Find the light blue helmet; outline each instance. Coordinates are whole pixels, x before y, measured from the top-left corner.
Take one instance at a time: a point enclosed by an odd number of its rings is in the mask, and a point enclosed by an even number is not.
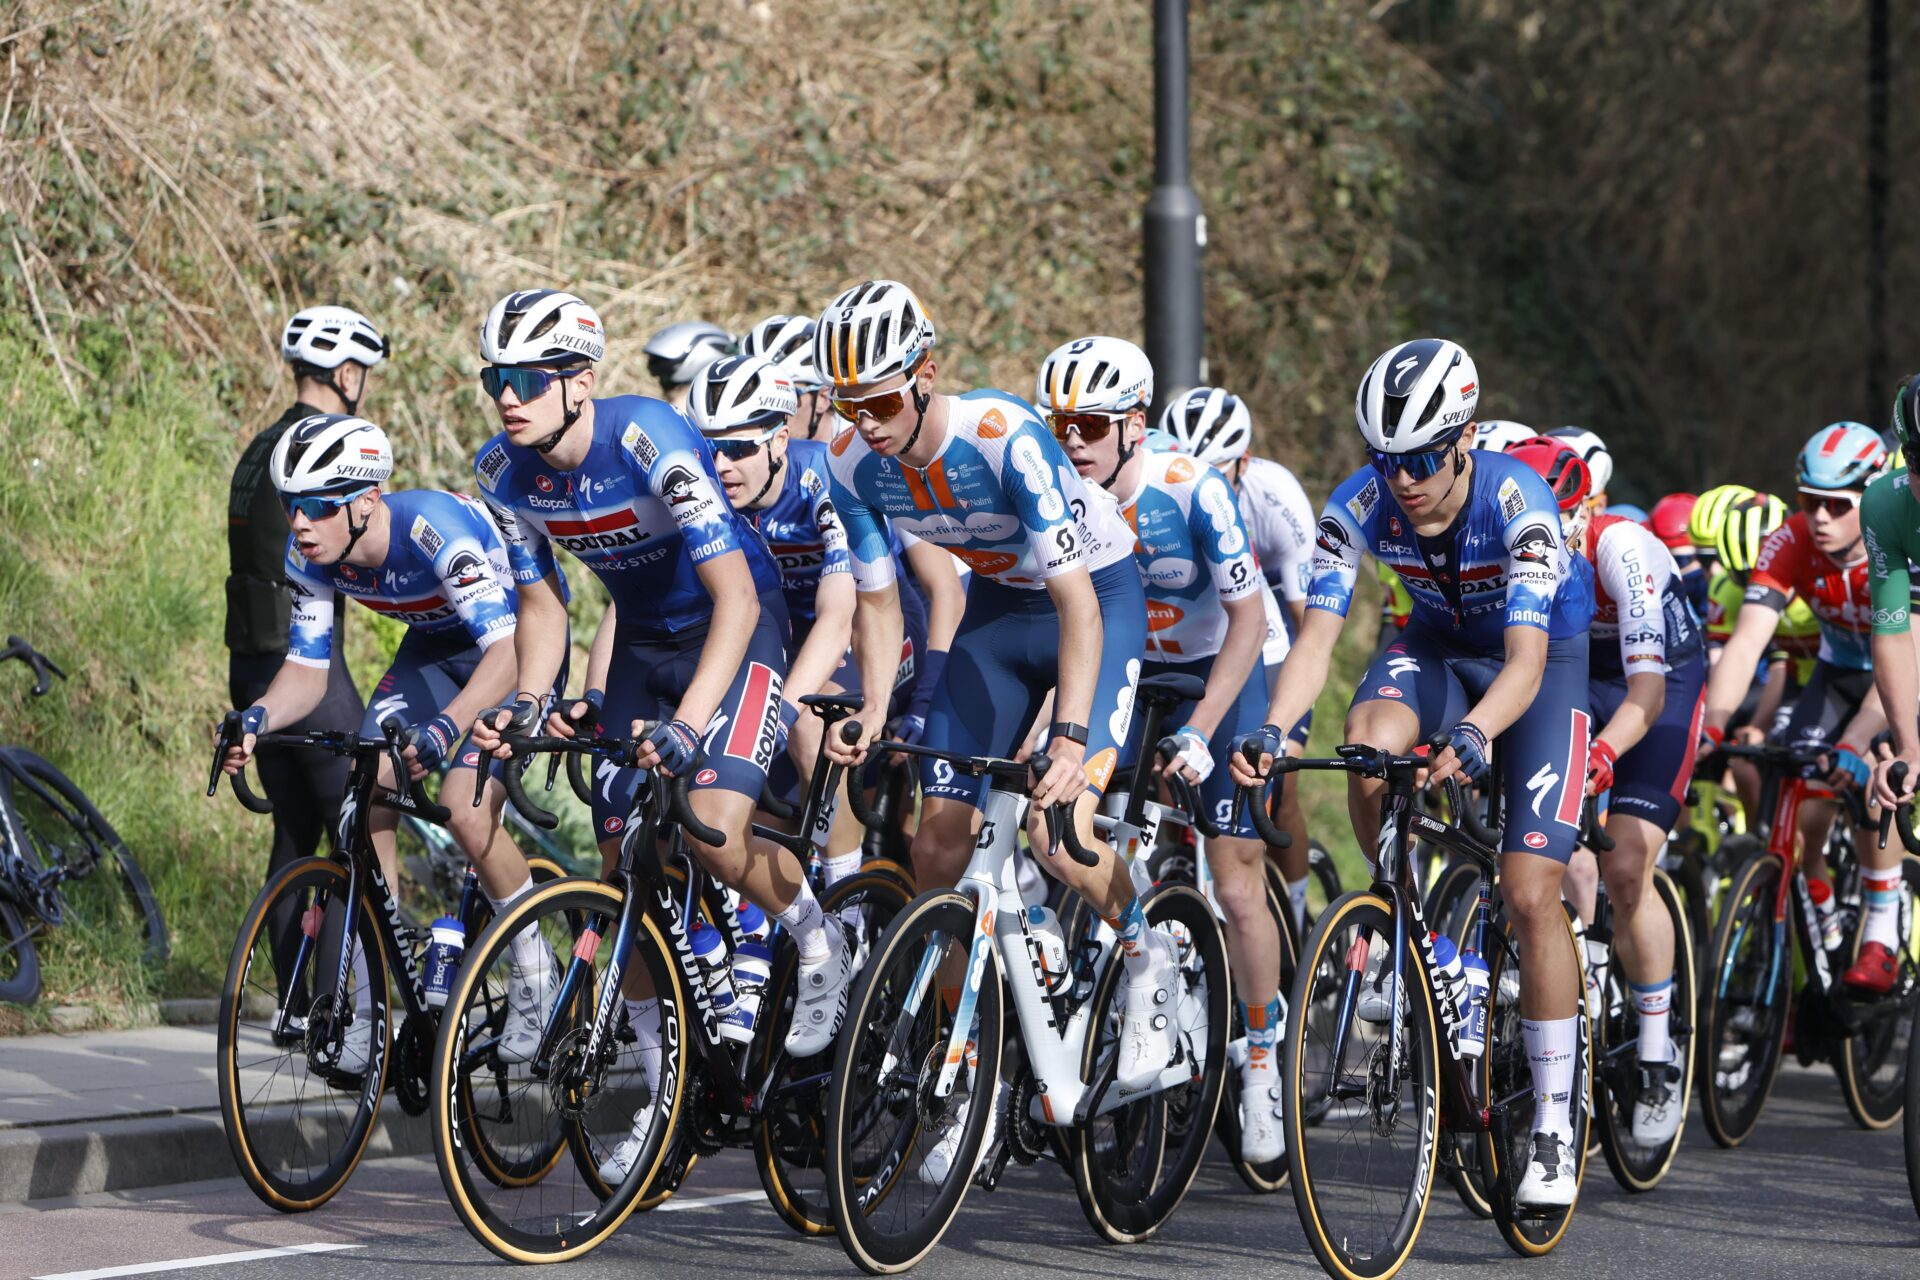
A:
[[[1651,518],[1645,510],[1637,505],[1626,503],[1615,503],[1607,506],[1603,514],[1622,517],[1646,525],[1651,529]]]
[[[1859,422],[1843,421],[1824,426],[1812,436],[1800,452],[1796,468],[1797,485],[1802,489],[1824,491],[1861,489],[1885,468],[1890,455],[1879,433]]]
[[[1146,430],[1143,442],[1146,448],[1157,452],[1174,453],[1184,453],[1185,449],[1181,442],[1169,432],[1156,427]]]

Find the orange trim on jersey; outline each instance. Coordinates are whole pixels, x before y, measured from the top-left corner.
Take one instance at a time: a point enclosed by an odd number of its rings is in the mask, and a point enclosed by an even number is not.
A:
[[[936,459],[926,470],[926,480],[931,489],[933,498],[937,505],[943,508],[952,509],[958,505],[944,471],[944,460]]]

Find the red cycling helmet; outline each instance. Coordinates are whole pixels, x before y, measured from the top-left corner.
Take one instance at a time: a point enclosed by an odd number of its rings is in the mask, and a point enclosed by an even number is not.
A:
[[[1582,457],[1562,439],[1541,436],[1510,446],[1506,455],[1522,462],[1544,478],[1553,492],[1561,511],[1572,510],[1588,497],[1591,489],[1591,472]]]
[[[1689,521],[1698,497],[1691,493],[1674,493],[1664,497],[1652,507],[1650,517],[1653,531],[1668,548],[1675,551],[1693,549],[1689,529]]]

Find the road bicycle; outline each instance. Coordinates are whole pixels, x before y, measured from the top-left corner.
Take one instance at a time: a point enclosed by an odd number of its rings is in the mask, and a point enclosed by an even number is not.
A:
[[[1920,944],[1912,928],[1912,903],[1920,882],[1920,856],[1903,855],[1897,978],[1891,993],[1879,997],[1850,990],[1839,980],[1863,943],[1864,923],[1850,833],[1828,847],[1835,864],[1834,910],[1839,914],[1841,946],[1830,952],[1798,849],[1798,816],[1808,788],[1807,775],[1820,768],[1827,753],[1821,749],[1727,744],[1723,753],[1753,760],[1761,772],[1759,833],[1766,852],[1749,859],[1735,872],[1716,925],[1699,1015],[1703,1117],[1710,1135],[1722,1147],[1739,1146],[1755,1129],[1782,1061],[1791,1023],[1795,1054],[1804,1066],[1824,1057],[1833,1063],[1849,1110],[1862,1128],[1884,1129],[1901,1118],[1907,1057],[1907,1013],[1920,984]],[[1864,824],[1866,814],[1858,792],[1850,787],[1838,792],[1848,809],[1835,827]]]
[[[225,1134],[242,1178],[263,1202],[286,1213],[311,1210],[327,1202],[344,1186],[365,1155],[389,1081],[404,1112],[415,1117],[427,1111],[429,1054],[440,1012],[429,1003],[424,962],[429,935],[409,925],[379,863],[371,840],[371,812],[376,805],[438,823],[449,817],[415,782],[403,793],[379,785],[381,762],[406,778],[401,723],[389,718],[377,739],[339,730],[259,734],[258,745],[320,751],[348,759],[350,768],[331,853],[292,861],[269,879],[242,920],[222,988],[217,1026],[217,1072]],[[456,914],[467,937],[476,935],[492,910],[469,869]],[[245,737],[238,712],[223,719],[208,785],[209,796],[218,789],[225,754]],[[250,812],[273,812],[240,772],[229,779],[234,795]],[[519,1176],[539,1176],[558,1156],[557,1148],[517,1165]],[[529,865],[536,885],[559,877],[560,868],[536,858]],[[469,1093],[463,1106],[485,1105]]]
[[[456,909],[464,896],[468,859],[448,828],[413,814],[402,814],[398,830],[399,866],[404,875],[398,896],[409,925],[426,928],[433,918]],[[581,875],[587,870],[575,849],[555,832],[534,825],[510,803],[502,808],[502,827],[524,856],[550,864],[565,875]],[[592,803],[583,780],[572,778],[583,803]]]
[[[75,954],[93,965],[132,949],[143,966],[158,970],[168,960],[169,940],[161,911],[147,877],[120,836],[76,784],[50,762],[24,747],[0,746],[0,1000],[30,1004],[40,994],[42,971],[37,939],[63,924],[73,929]],[[60,668],[17,636],[9,636],[0,661],[20,660],[34,674],[33,698],[45,697],[54,678],[67,678]]]
[[[982,824],[969,865],[956,888],[925,891],[890,925],[853,986],[828,1092],[826,1161],[835,1222],[848,1257],[871,1274],[891,1274],[914,1266],[936,1246],[956,1216],[970,1186],[995,1187],[1010,1159],[1027,1165],[1050,1153],[1068,1167],[1088,1221],[1105,1240],[1124,1243],[1148,1238],[1167,1220],[1189,1188],[1209,1141],[1225,1075],[1230,993],[1224,942],[1210,904],[1190,885],[1147,886],[1144,857],[1128,862],[1149,926],[1168,935],[1177,948],[1179,982],[1172,1013],[1177,1029],[1177,1058],[1143,1088],[1125,1089],[1116,1079],[1124,1000],[1113,930],[1103,921],[1073,937],[1047,934],[1043,913],[1030,912],[1018,886],[1016,856],[1029,805],[1029,763],[882,741],[872,749],[925,756],[987,783]],[[1098,859],[1078,841],[1065,805],[1045,814],[1060,855],[1092,866]],[[1143,838],[1122,819],[1100,816],[1095,822],[1119,850]],[[1016,1015],[1009,1035],[1003,1010],[1010,1001]],[[1049,766],[1043,753],[1030,762],[1037,775]]]
[[[697,1161],[730,1145],[750,1145],[770,1203],[788,1224],[813,1235],[830,1229],[821,1180],[821,1098],[830,1051],[795,1061],[783,1048],[797,989],[797,952],[780,933],[749,1044],[725,1038],[711,987],[716,971],[729,969],[744,935],[726,894],[691,855],[685,836],[716,846],[725,841],[690,809],[685,777],[670,780],[655,770],[637,791],[615,862],[602,880],[569,879],[538,889],[503,913],[468,949],[433,1056],[435,1153],[444,1186],[463,1225],[493,1253],[512,1261],[549,1262],[579,1257],[607,1239],[633,1212],[659,1204],[678,1189]],[[516,939],[527,935],[567,959],[542,1019],[538,1046],[524,1062],[505,1062],[491,1012]],[[822,895],[822,908],[849,926],[856,957],[911,896],[894,868],[854,873]],[[508,738],[515,759],[545,754],[592,760],[599,767],[631,768],[651,725],[636,737]],[[830,802],[840,769],[817,768],[801,834],[790,836],[755,827],[808,859],[831,822]],[[545,1152],[551,1143],[571,1155],[570,1165],[537,1182],[499,1176],[488,1152]],[[724,938],[727,952],[716,966],[697,957],[690,938],[702,918]],[[814,695],[802,700],[834,723],[858,707],[856,699]],[[509,769],[511,801],[537,825],[551,821]],[[498,1081],[489,1109],[462,1106],[480,1077]],[[642,984],[656,1004],[637,1021],[626,1001],[641,999]],[[612,1158],[621,1142],[637,1135],[624,1171]]]
[[[1302,948],[1282,1051],[1283,1110],[1293,1193],[1309,1242],[1328,1274],[1343,1278],[1392,1276],[1408,1260],[1425,1218],[1437,1169],[1450,1155],[1442,1134],[1473,1142],[1488,1204],[1505,1241],[1525,1257],[1543,1255],[1564,1239],[1574,1208],[1538,1210],[1516,1204],[1515,1193],[1531,1148],[1533,1085],[1520,1027],[1518,943],[1499,906],[1496,852],[1464,827],[1414,809],[1415,780],[1427,759],[1350,743],[1330,759],[1274,759],[1274,772],[1337,771],[1386,781],[1378,868],[1371,888],[1346,894],[1323,914]],[[1478,892],[1467,938],[1490,967],[1483,1053],[1462,1053],[1456,1000],[1435,998],[1437,960],[1409,855],[1416,839],[1433,842],[1480,869]],[[1572,1111],[1576,1177],[1584,1177],[1590,1120],[1590,1036],[1582,993],[1576,984],[1577,1029]],[[1363,984],[1371,980],[1400,995],[1388,1006],[1397,1011],[1377,1025],[1358,1016]],[[1467,814],[1468,795],[1456,779],[1443,784],[1450,815]],[[1319,984],[1337,984],[1336,1016],[1321,1020],[1307,1016],[1326,1000]],[[1385,963],[1369,968],[1373,949],[1385,944]]]

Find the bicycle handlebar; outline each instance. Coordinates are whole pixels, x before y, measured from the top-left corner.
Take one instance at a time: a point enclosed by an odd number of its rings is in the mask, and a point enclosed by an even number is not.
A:
[[[1063,844],[1072,858],[1081,865],[1091,867],[1098,866],[1098,857],[1082,844],[1075,828],[1071,805],[1057,804],[1043,809],[1043,816],[1047,826],[1050,846],[1055,851]],[[1051,759],[1043,752],[1036,752],[1030,758],[1028,763],[1033,777],[1044,777],[1051,767]]]
[[[636,767],[639,746],[657,726],[651,722],[641,725],[642,732],[635,738],[527,737],[504,739],[510,750],[509,767],[500,772],[511,802],[529,822],[546,831],[558,826],[558,816],[534,803],[527,795],[519,770],[511,767],[514,759],[548,753],[603,757],[623,767]],[[716,847],[726,845],[725,834],[703,823],[690,807],[688,777],[670,777],[655,769],[651,777],[665,790],[668,816],[699,842]]]
[[[17,635],[8,635],[6,650],[0,650],[0,661],[18,660],[28,667],[35,677],[35,683],[30,692],[36,698],[44,696],[50,689],[53,676],[63,680],[68,678],[64,670]]]
[[[1262,841],[1275,848],[1291,848],[1292,842],[1290,834],[1280,829],[1271,819],[1262,786],[1242,786],[1237,789],[1235,800],[1235,821],[1244,807]],[[1296,771],[1309,762],[1281,754],[1274,756],[1267,777]],[[1248,765],[1257,772],[1261,753],[1257,745],[1251,742],[1242,742],[1242,755]],[[1344,762],[1331,762],[1338,767],[1345,767]]]
[[[1905,784],[1909,770],[1905,761],[1896,761],[1890,766],[1887,780],[1889,789],[1896,795],[1905,797],[1892,810],[1883,810],[1879,826],[1879,847],[1884,849],[1890,828],[1897,830],[1902,845],[1908,853],[1920,856],[1920,837],[1913,832],[1913,815],[1914,797],[1905,791]]]
[[[886,824],[885,819],[875,807],[868,805],[858,772],[850,769],[846,788],[849,805],[856,819],[868,831],[880,831]],[[839,730],[843,743],[850,745],[857,742],[863,730],[859,720],[849,720],[842,723]]]
[[[326,751],[346,758],[379,752],[386,753],[398,779],[407,777],[408,770],[400,737],[405,728],[396,718],[388,718],[381,723],[383,738],[376,739],[335,731],[313,731],[301,733],[265,733],[256,736],[256,751],[261,745]],[[375,802],[411,814],[438,825],[445,825],[451,821],[451,811],[429,798],[420,780],[408,779],[405,790],[381,788]],[[216,793],[227,750],[239,746],[245,736],[239,711],[229,711],[222,719],[207,791],[209,798]],[[274,813],[272,801],[253,791],[242,770],[229,776],[230,787],[239,803],[251,812],[263,815]]]
[[[1204,811],[1197,787],[1178,770],[1162,774],[1180,807],[1186,811],[1195,830],[1202,836],[1210,839],[1219,837],[1221,833],[1219,828]],[[1164,767],[1178,757],[1181,747],[1177,735],[1169,735],[1160,739],[1156,745],[1156,754]]]

